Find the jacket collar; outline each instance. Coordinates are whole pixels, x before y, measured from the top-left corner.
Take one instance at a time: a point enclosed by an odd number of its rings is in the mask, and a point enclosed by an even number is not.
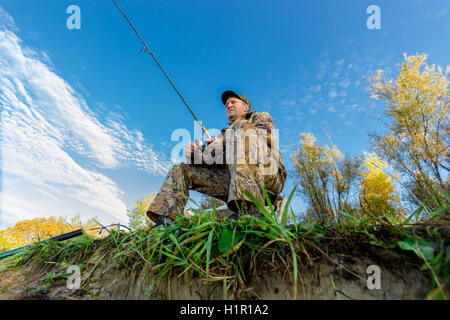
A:
[[[250,119],[250,117],[257,111],[251,111],[253,112],[248,112],[240,116],[239,118],[232,122],[228,122],[227,125],[229,126],[239,121],[244,119],[246,120]]]

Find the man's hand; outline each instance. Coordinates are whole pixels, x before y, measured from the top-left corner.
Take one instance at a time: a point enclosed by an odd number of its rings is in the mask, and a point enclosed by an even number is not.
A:
[[[216,164],[223,164],[223,142],[224,142],[222,137],[220,133],[217,137],[212,137],[206,140],[207,146],[203,152],[203,159],[205,163],[209,165]]]
[[[220,134],[216,137],[212,137],[206,140],[207,146],[203,154],[206,158],[214,157],[215,153],[219,154],[223,153],[223,139]],[[201,151],[195,143],[189,142],[186,146],[184,150],[184,154],[186,159],[188,163],[191,163],[194,157],[198,155],[201,156]]]
[[[220,152],[224,151],[223,150],[223,138],[219,135],[216,137],[212,137],[206,140],[206,142],[211,150],[217,150]]]
[[[184,150],[184,154],[186,159],[188,162],[189,163],[192,158],[193,154],[199,150],[195,143],[191,142],[189,142],[186,146]]]

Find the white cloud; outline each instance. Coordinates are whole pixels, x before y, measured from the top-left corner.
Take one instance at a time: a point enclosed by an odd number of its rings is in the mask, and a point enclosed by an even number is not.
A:
[[[354,126],[354,122],[350,119],[348,121],[347,119],[344,123],[348,126]]]
[[[450,6],[447,6],[437,12],[435,13],[433,17],[436,18],[438,18],[445,15],[447,12]]]
[[[286,108],[291,108],[295,106],[296,105],[296,101],[292,100],[285,99],[281,101],[279,102],[281,103],[279,103],[281,107]]]
[[[19,30],[16,26],[13,18],[0,6],[0,28],[6,29],[4,28],[6,28],[15,32],[19,31]]]
[[[322,88],[322,84],[321,86],[320,84],[315,86],[313,85],[309,88],[314,92],[320,92]]]
[[[338,93],[336,90],[333,90],[329,91],[329,97],[332,99],[336,97],[337,97]]]
[[[344,88],[347,88],[351,83],[352,82],[348,79],[343,79],[345,80],[340,81],[340,85]]]
[[[133,166],[152,174],[165,174],[170,164],[164,157],[153,151],[145,141],[141,132],[128,129],[121,117],[110,118],[105,123],[101,123],[82,97],[62,78],[49,69],[50,59],[46,54],[24,47],[15,33],[14,21],[0,6],[0,81],[1,133],[1,170],[2,178],[1,201],[1,226],[10,225],[20,220],[36,217],[48,217],[52,215],[73,214],[80,210],[83,218],[97,216],[103,222],[127,222],[126,206],[123,200],[124,193],[112,179],[97,171],[99,169],[116,169]]]
[[[328,65],[330,61],[328,59],[324,61],[326,62],[320,62],[319,67],[319,71],[316,76],[316,78],[320,80],[321,79],[325,76],[327,68]]]
[[[345,61],[345,59],[341,59],[335,62],[336,66],[341,67]]]

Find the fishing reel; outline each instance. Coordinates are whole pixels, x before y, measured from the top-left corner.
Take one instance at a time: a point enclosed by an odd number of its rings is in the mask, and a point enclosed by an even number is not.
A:
[[[195,141],[196,146],[201,150],[202,153],[206,147],[206,143],[205,143],[200,139],[202,138],[196,138]]]

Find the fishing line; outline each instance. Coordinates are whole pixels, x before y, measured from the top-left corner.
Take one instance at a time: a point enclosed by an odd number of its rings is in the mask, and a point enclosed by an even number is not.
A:
[[[202,130],[208,138],[210,138],[210,134],[198,119],[188,104],[174,84],[164,69],[155,56],[148,47],[146,43],[128,18],[127,16],[115,0],[113,0],[113,1],[124,17],[137,35],[141,41],[144,45],[145,49],[144,52],[146,52],[150,53],[158,65],[177,93],[191,113],[195,119],[199,124],[200,125]]]

